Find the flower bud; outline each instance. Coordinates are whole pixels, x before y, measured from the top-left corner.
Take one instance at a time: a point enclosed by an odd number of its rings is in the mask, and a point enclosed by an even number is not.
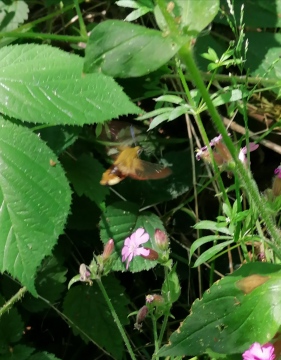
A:
[[[273,181],[272,190],[273,195],[277,197],[277,196],[281,195],[281,166],[279,166],[275,169],[274,174],[276,175]]]
[[[83,263],[82,263],[79,268],[80,277],[80,281],[85,282],[91,282],[91,280],[89,279],[91,275],[91,273],[88,267],[89,266],[87,266]]]
[[[167,250],[169,246],[168,236],[167,236],[166,232],[163,231],[159,229],[156,229],[154,234],[155,242],[159,249],[165,251],[163,250]]]
[[[142,326],[142,323],[145,319],[148,313],[148,311],[149,311],[147,306],[146,305],[142,307],[138,312],[136,319],[136,324],[135,322],[134,327],[138,330],[140,330]]]
[[[102,252],[102,257],[105,262],[111,255],[114,249],[114,243],[113,239],[111,239],[105,244],[103,254]]]
[[[152,304],[156,306],[160,306],[163,305],[164,301],[164,299],[161,295],[155,294],[150,294],[146,296],[146,302],[150,304]]]
[[[217,152],[221,157],[221,158],[223,161],[223,163],[227,163],[231,161],[232,159],[232,157],[228,149],[224,143],[220,142],[216,142],[215,147],[215,148]],[[219,162],[218,166],[222,165]],[[216,161],[216,158],[215,159]]]
[[[145,248],[144,246],[144,249],[149,251],[150,252],[146,255],[142,254],[139,254],[144,258],[148,260],[157,260],[159,256],[157,252],[154,250],[150,248]]]

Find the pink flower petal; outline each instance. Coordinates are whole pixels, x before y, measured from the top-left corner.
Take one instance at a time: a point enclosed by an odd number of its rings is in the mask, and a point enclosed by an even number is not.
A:
[[[150,250],[149,250],[141,247],[137,249],[135,253],[140,256],[141,255],[148,256],[150,252]]]
[[[274,360],[275,356],[274,352],[274,348],[272,344],[268,343],[264,345],[260,344],[256,342],[252,344],[250,348],[243,353],[243,360]]]

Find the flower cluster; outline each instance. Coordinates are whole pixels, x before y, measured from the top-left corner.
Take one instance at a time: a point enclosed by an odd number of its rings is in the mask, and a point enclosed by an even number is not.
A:
[[[232,157],[227,147],[222,141],[222,135],[219,135],[210,141],[210,146],[213,150],[213,156],[216,163],[218,167],[222,167],[228,164],[232,161]],[[241,148],[238,157],[241,162],[245,165],[247,165],[247,153],[256,150],[260,145],[250,142],[248,147]],[[196,158],[198,161],[201,159],[210,163],[211,161],[211,157],[206,145],[197,151]]]

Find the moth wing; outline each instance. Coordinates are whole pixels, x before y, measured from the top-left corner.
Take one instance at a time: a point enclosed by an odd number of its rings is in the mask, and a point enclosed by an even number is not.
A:
[[[171,169],[160,164],[157,164],[145,161],[138,159],[134,159],[132,166],[131,172],[127,175],[134,179],[141,180],[147,180],[152,179],[150,180],[156,179],[154,180],[161,179],[167,177],[172,173]]]

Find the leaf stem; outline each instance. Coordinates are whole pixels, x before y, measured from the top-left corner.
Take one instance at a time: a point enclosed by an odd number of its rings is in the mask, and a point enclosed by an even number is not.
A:
[[[0,39],[3,38],[23,38],[40,39],[44,39],[62,41],[77,43],[82,42],[86,43],[88,40],[88,35],[87,37],[81,36],[59,35],[55,34],[45,33],[25,32],[23,33],[11,31],[12,32],[0,32]]]
[[[100,289],[109,308],[112,316],[124,341],[128,351],[131,357],[131,359],[136,360],[136,358],[132,349],[131,345],[125,332],[120,321],[116,312],[113,306],[103,285],[101,279],[97,279],[97,281],[96,281]]]
[[[77,14],[79,22],[80,28],[80,32],[83,37],[87,37],[87,32],[86,28],[81,11],[79,4],[79,2],[78,0],[74,0],[75,6],[75,7]]]
[[[155,317],[154,314],[152,314],[151,319],[152,319],[153,329],[154,345],[155,346],[154,353],[155,354],[159,351],[159,347],[157,331],[157,322]],[[153,357],[153,359],[157,360],[158,358],[159,360],[158,356]]]
[[[14,304],[22,298],[27,291],[27,289],[26,287],[22,287],[19,291],[6,302],[0,309],[0,318],[8,311],[11,309]]]
[[[259,77],[237,76],[231,74],[231,76],[227,75],[219,74],[215,74],[215,75],[208,73],[200,71],[200,74],[203,79],[207,80],[211,80],[212,78],[217,81],[228,83],[233,83],[234,79],[236,83],[249,84],[254,84],[256,85],[261,83],[265,86],[272,86],[272,88],[278,88],[280,87],[280,83],[275,81],[277,80],[272,78],[266,79]],[[166,74],[168,75],[163,75],[162,78],[167,79],[176,79],[180,76],[179,75],[173,74]],[[184,74],[186,80],[192,80],[192,74],[188,73]],[[257,89],[260,91],[264,91],[264,89]]]

